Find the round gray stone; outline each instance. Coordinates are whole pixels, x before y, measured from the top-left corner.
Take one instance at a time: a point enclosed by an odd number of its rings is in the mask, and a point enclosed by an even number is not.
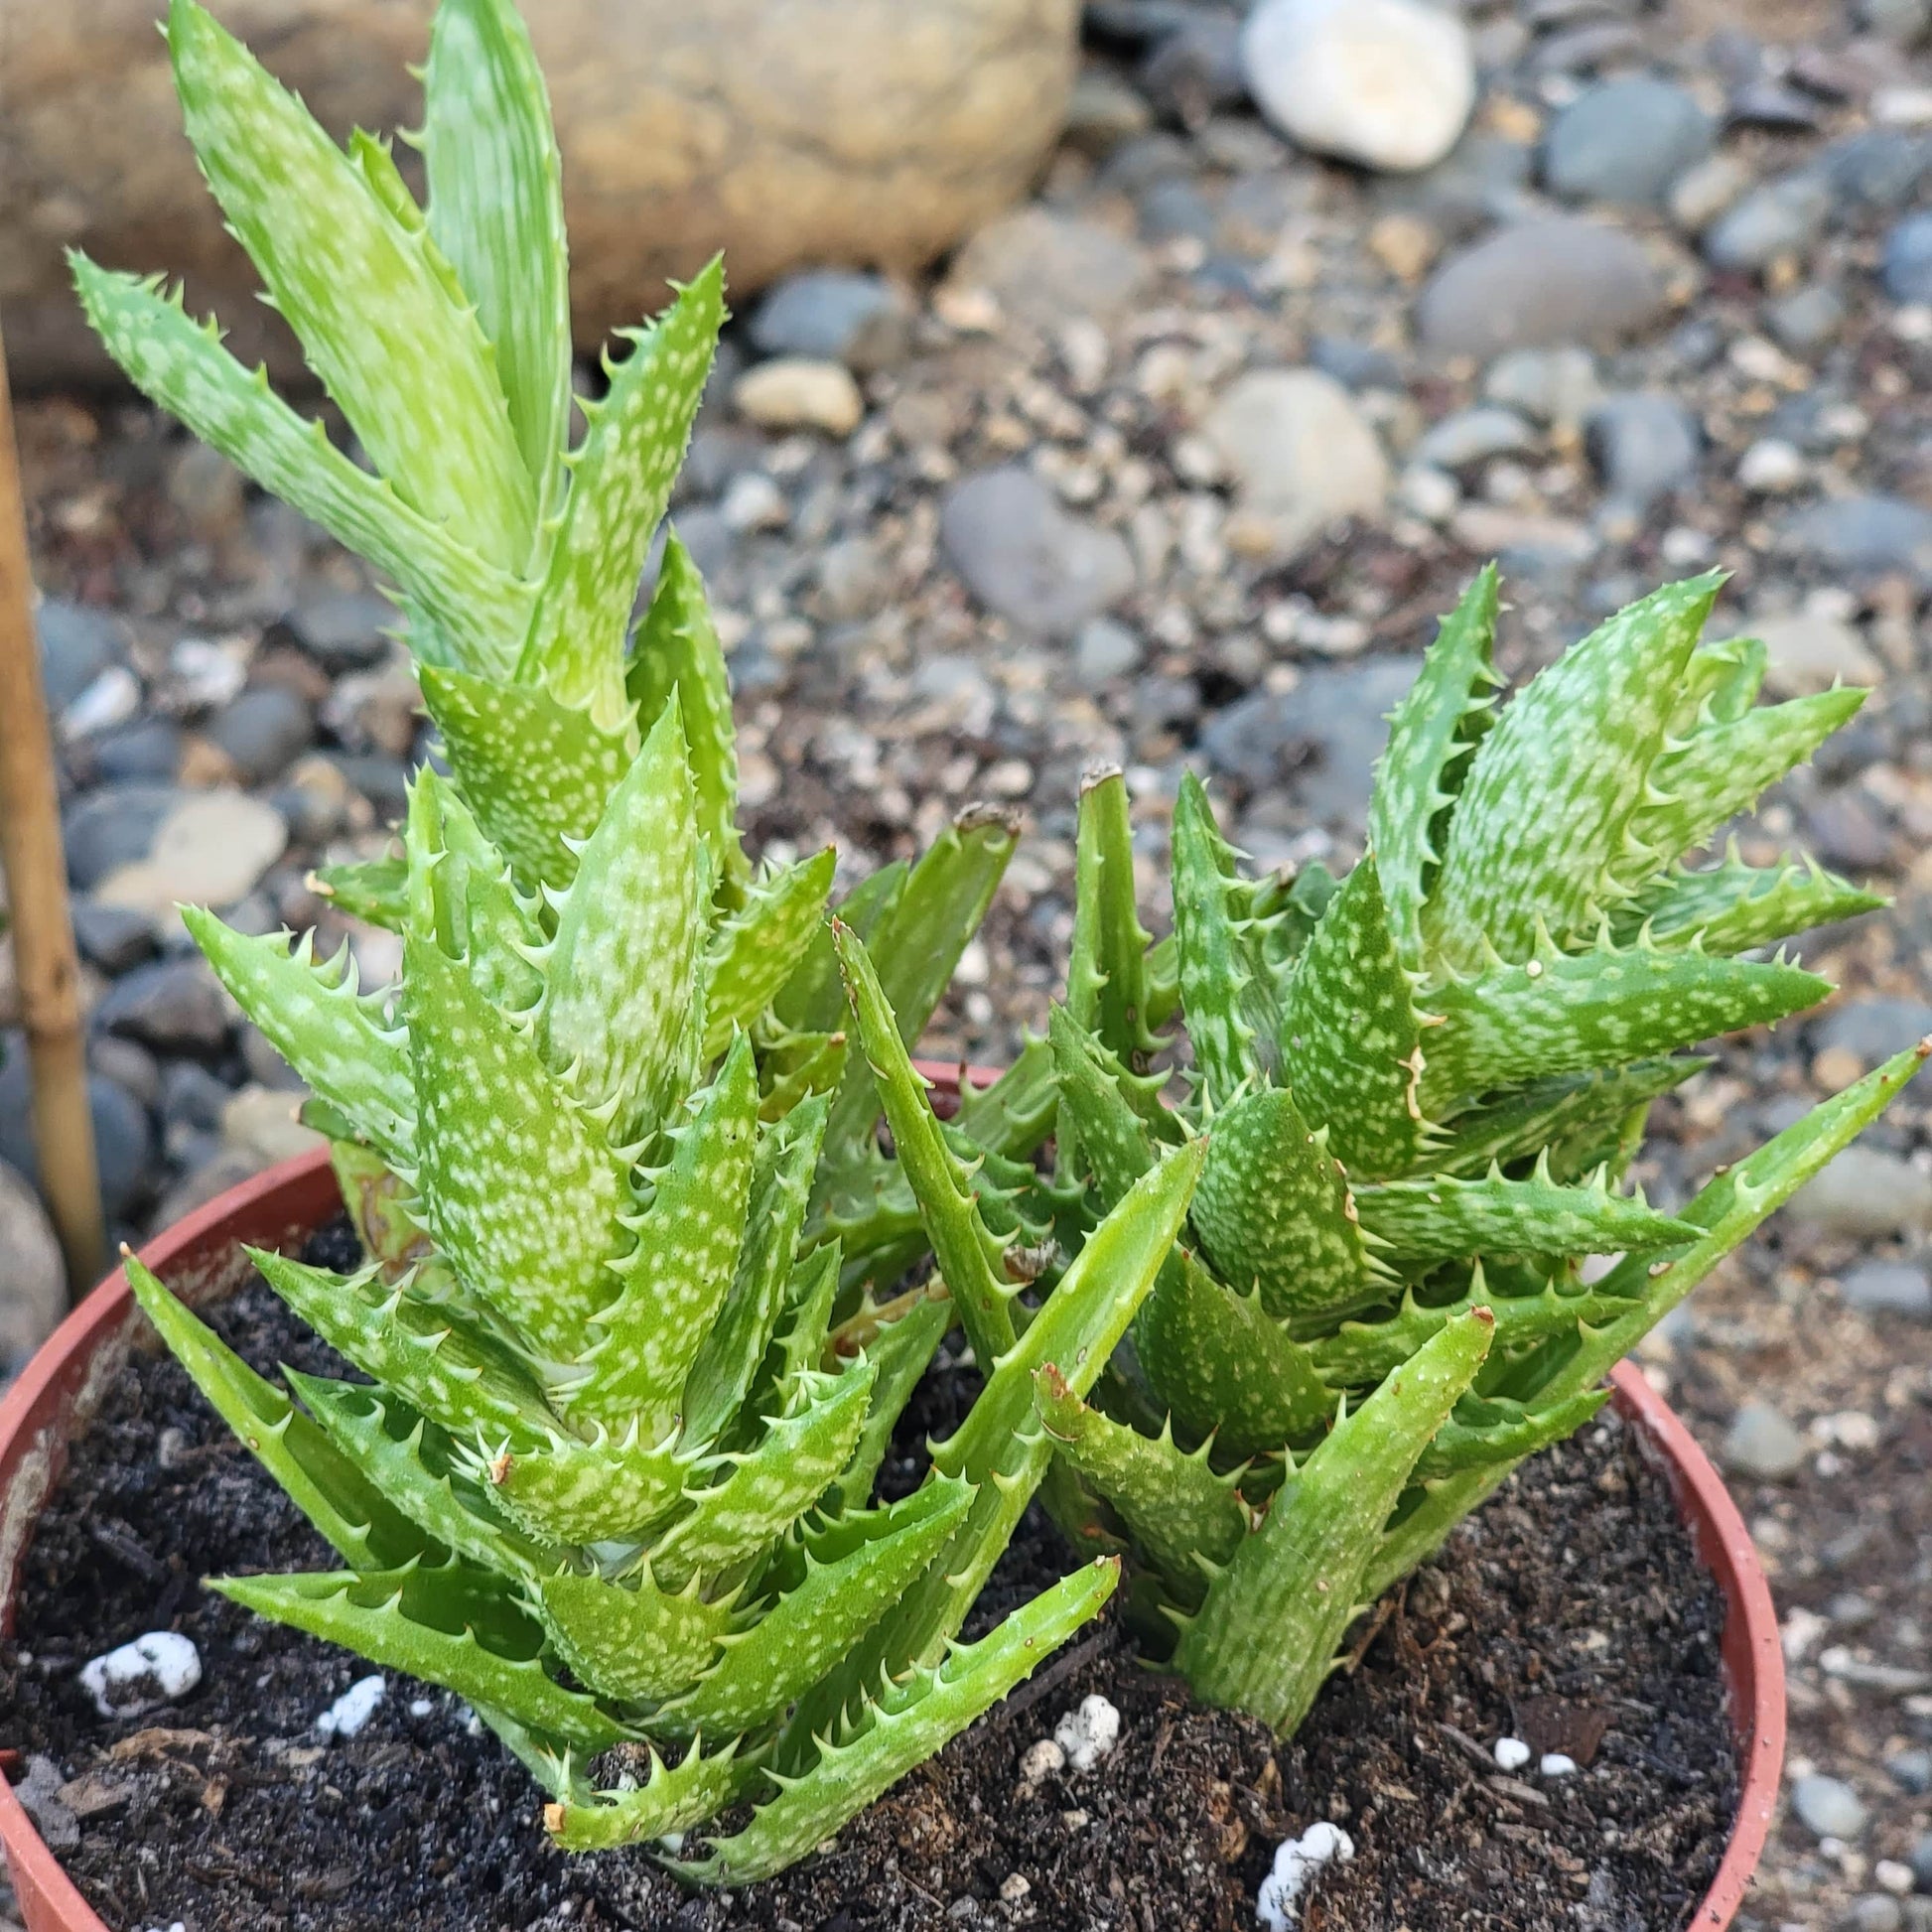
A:
[[[1795,1193],[1787,1211],[1799,1222],[1831,1232],[1859,1236],[1924,1232],[1932,1228],[1932,1176],[1922,1173],[1900,1157],[1866,1145],[1855,1144],[1838,1155],[1823,1171]]]
[[[1896,302],[1918,304],[1932,303],[1932,211],[1910,215],[1893,226],[1885,241],[1881,278],[1887,294]]]
[[[856,372],[866,373],[894,365],[904,358],[910,344],[911,308],[904,294],[886,277],[849,270],[818,269],[787,277],[769,290],[750,325],[752,341],[761,353],[838,361]]]
[[[1720,1448],[1720,1457],[1726,1469],[1736,1474],[1761,1480],[1780,1481],[1788,1479],[1804,1467],[1808,1449],[1803,1436],[1781,1412],[1766,1402],[1751,1399],[1738,1408]]]
[[[1783,527],[1782,540],[1787,549],[1818,564],[1863,576],[1904,569],[1932,580],[1932,510],[1903,498],[1879,494],[1861,494],[1827,499],[1794,512]]]
[[[1715,137],[1712,120],[1686,89],[1653,76],[1631,76],[1604,81],[1587,89],[1558,115],[1546,134],[1542,166],[1547,186],[1560,198],[1574,202],[1603,202],[1633,206],[1659,206],[1675,179],[1711,151]]]
[[[226,1045],[234,1020],[229,1000],[206,961],[197,953],[140,967],[114,983],[95,1009],[94,1022],[102,1030],[133,1039],[160,1052],[214,1052]]]
[[[1820,1773],[1811,1773],[1795,1781],[1791,1794],[1792,1809],[1804,1826],[1818,1837],[1855,1841],[1865,1831],[1869,1815],[1866,1806],[1848,1782]]]
[[[107,614],[55,597],[44,600],[35,615],[45,690],[50,711],[57,715],[68,708],[107,667],[125,661],[129,641],[123,624]]]
[[[1843,1298],[1847,1306],[1868,1315],[1932,1322],[1932,1279],[1923,1266],[1902,1262],[1874,1260],[1860,1264],[1845,1276],[1841,1285]]]
[[[952,485],[942,505],[938,535],[948,558],[980,603],[1022,630],[1065,637],[1132,591],[1137,576],[1126,543],[1119,534],[1070,515],[1049,488],[1028,471],[1009,467],[969,477]]]
[[[1607,396],[1587,421],[1587,440],[1590,455],[1611,498],[1641,509],[1695,478],[1703,440],[1700,425],[1676,397],[1659,392],[1637,391]]]
[[[0,1368],[11,1375],[62,1320],[67,1311],[67,1286],[63,1258],[56,1234],[36,1191],[14,1168],[0,1161]]]
[[[1820,235],[1831,215],[1834,199],[1830,182],[1820,173],[1801,171],[1775,179],[1749,192],[1722,216],[1704,236],[1704,252],[1716,268],[1739,271],[1758,271],[1784,256],[1800,254]]]
[[[1537,439],[1531,425],[1513,409],[1491,403],[1457,411],[1429,428],[1413,450],[1411,460],[1439,469],[1455,471],[1478,464],[1500,455],[1527,450]]]
[[[314,718],[310,704],[298,692],[281,685],[269,685],[245,690],[204,726],[205,735],[224,753],[246,780],[256,784],[278,775],[314,742]]]
[[[1488,358],[1515,347],[1606,343],[1634,335],[1653,325],[1665,311],[1666,291],[1645,250],[1629,234],[1577,215],[1522,221],[1450,257],[1435,274],[1420,298],[1417,317],[1422,344],[1436,352]]]

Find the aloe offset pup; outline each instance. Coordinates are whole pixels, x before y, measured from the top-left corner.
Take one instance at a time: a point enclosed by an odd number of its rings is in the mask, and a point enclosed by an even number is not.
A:
[[[1641,1336],[1898,1092],[1926,1052],[1915,1046],[1811,1113],[1667,1216],[1620,1187],[1652,1101],[1709,1063],[1681,1048],[1810,1007],[1830,986],[1769,950],[1784,937],[1881,903],[1810,862],[1682,864],[1853,713],[1863,694],[1842,690],[1757,708],[1766,651],[1753,640],[1700,641],[1719,578],[1671,585],[1614,617],[1502,706],[1492,656],[1498,583],[1486,570],[1447,621],[1393,722],[1369,813],[1369,854],[1341,881],[1312,866],[1292,882],[1244,877],[1197,781],[1184,779],[1172,826],[1173,940],[1151,950],[1134,905],[1126,797],[1118,774],[1097,776],[1081,800],[1074,964],[1049,1035],[1060,1089],[1055,1193],[1066,1248],[1171,1148],[1208,1143],[1187,1230],[1136,1321],[1130,1350],[1088,1401],[1048,1364],[1037,1377],[1040,1414],[1077,1481],[1048,1491],[1084,1547],[1132,1549],[1140,1619],[1199,1694],[1292,1731],[1307,1712],[1354,1615],[1425,1557],[1527,1453],[1580,1428],[1606,1398],[1602,1376]],[[1153,1024],[1179,1002],[1192,1054],[1184,1101],[1170,1102]],[[1621,1257],[1593,1280],[1580,1266],[1589,1254]]]
[[[565,456],[568,354],[554,144],[522,25],[497,0],[445,0],[427,72],[430,214],[420,213],[379,145],[358,136],[347,158],[201,8],[175,0],[168,29],[189,126],[221,202],[382,476],[355,468],[150,286],[75,263],[90,313],[131,375],[260,479],[366,553],[393,576],[454,775],[416,774],[399,859],[335,880],[340,897],[402,934],[403,980],[389,997],[359,997],[350,966],[188,912],[191,929],[237,1000],[309,1083],[369,1261],[348,1278],[256,1253],[262,1277],[368,1380],[262,1379],[131,1258],[134,1292],[200,1387],[343,1558],[341,1572],[223,1581],[237,1601],[465,1697],[549,1791],[548,1828],[570,1848],[667,1840],[747,1799],[750,1822],[675,1867],[693,1880],[747,1880],[789,1863],[1005,1692],[1109,1596],[1117,1567],[1090,1564],[969,1647],[956,1634],[1051,1455],[1033,1418],[1032,1376],[1049,1356],[1101,1368],[1178,1229],[1199,1158],[1182,1150],[1101,1229],[1052,1310],[991,1367],[983,1397],[913,1496],[873,1508],[870,1491],[895,1421],[952,1313],[941,1286],[833,1321],[844,1248],[811,1206],[830,1156],[879,1184],[871,1067],[845,1052],[841,964],[896,1046],[930,1014],[1013,847],[1010,824],[976,813],[849,908],[855,924],[819,935],[831,855],[760,880],[742,853],[726,671],[695,573],[674,540],[628,658],[632,593],[688,432],[721,312],[714,268],[618,367],[582,445]],[[882,1226],[901,1248],[918,1227],[919,1198],[899,1189]]]

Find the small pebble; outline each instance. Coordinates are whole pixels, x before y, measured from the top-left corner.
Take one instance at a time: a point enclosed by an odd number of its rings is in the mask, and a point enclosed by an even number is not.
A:
[[[1914,1887],[1914,1874],[1909,1864],[1893,1860],[1878,1860],[1873,1867],[1872,1877],[1882,1890],[1899,1895],[1908,1894]]]
[[[1103,1695],[1091,1694],[1084,1698],[1076,1711],[1067,1715],[1056,1726],[1053,1740],[1064,1753],[1067,1762],[1077,1771],[1089,1771],[1113,1750],[1119,1738],[1121,1720],[1119,1711]]]
[[[141,1716],[188,1695],[201,1681],[203,1665],[193,1641],[175,1631],[150,1632],[84,1664],[78,1676],[101,1717],[111,1720]]]
[[[1541,1757],[1539,1767],[1541,1774],[1547,1778],[1563,1778],[1575,1774],[1579,1767],[1576,1761],[1569,1755],[1559,1752],[1546,1752]]]
[[[1739,484],[1746,489],[1761,493],[1781,493],[1796,488],[1804,480],[1806,472],[1803,456],[1793,445],[1779,438],[1765,438],[1753,443],[1740,459],[1736,474]]]
[[[1027,1897],[1032,1888],[1030,1881],[1023,1873],[1016,1872],[1008,1875],[1001,1883],[998,1896],[1006,1903],[1017,1903]]]
[[[852,373],[840,363],[800,356],[779,356],[749,369],[732,388],[733,401],[740,415],[763,427],[781,429],[815,429],[841,439],[850,435],[864,418],[864,400]]]
[[[352,1738],[365,1727],[386,1694],[386,1680],[381,1674],[371,1674],[355,1681],[316,1722],[315,1729],[323,1735]]]
[[[1792,1808],[1804,1826],[1820,1839],[1831,1838],[1852,1842],[1861,1837],[1868,1824],[1869,1812],[1855,1790],[1847,1782],[1818,1772],[1797,1778],[1791,1793]]]
[[[1492,1753],[1498,1766],[1504,1771],[1513,1773],[1528,1764],[1533,1754],[1530,1745],[1523,1740],[1512,1736],[1505,1736],[1496,1740],[1492,1748]]]
[[[1062,1769],[1066,1761],[1066,1755],[1060,1744],[1051,1738],[1042,1737],[1035,1741],[1023,1755],[1020,1765],[1021,1777],[1028,1782],[1034,1782]]]

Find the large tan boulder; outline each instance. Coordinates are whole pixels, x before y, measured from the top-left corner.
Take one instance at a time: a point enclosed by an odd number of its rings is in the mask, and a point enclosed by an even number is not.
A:
[[[564,149],[576,318],[584,345],[663,304],[665,277],[688,274],[720,246],[739,297],[798,265],[827,261],[905,269],[927,262],[1021,195],[1059,127],[1075,69],[1077,0],[525,0]],[[0,307],[16,380],[37,385],[96,377],[107,366],[88,341],[69,292],[61,249],[76,243],[111,265],[186,274],[193,306],[217,306],[240,352],[279,348],[238,248],[224,233],[184,139],[157,21],[162,0],[91,0],[44,5],[0,3]],[[216,11],[341,138],[352,124],[387,130],[420,120],[420,96],[403,64],[424,58],[433,0],[214,0]]]

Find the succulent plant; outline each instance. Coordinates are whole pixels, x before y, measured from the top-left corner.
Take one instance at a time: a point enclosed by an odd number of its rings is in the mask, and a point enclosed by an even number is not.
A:
[[[682,1874],[722,1882],[769,1873],[812,1847],[1010,1688],[1110,1595],[1117,1566],[1090,1563],[970,1645],[954,1639],[1051,1456],[1033,1417],[1033,1374],[1052,1358],[1084,1389],[1118,1342],[1180,1226],[1199,1158],[1181,1149],[1126,1196],[1022,1337],[1000,1328],[982,1396],[914,1493],[874,1507],[871,1490],[896,1420],[953,1312],[937,1285],[834,1322],[841,1249],[800,1239],[834,1096],[811,1092],[774,1107],[749,1035],[734,1021],[730,960],[715,949],[702,794],[673,696],[616,788],[567,888],[536,899],[444,779],[417,774],[405,829],[404,972],[392,1002],[358,996],[352,971],[191,910],[188,922],[223,980],[337,1118],[337,1161],[369,1260],[350,1277],[251,1250],[261,1277],[367,1381],[286,1373],[291,1396],[254,1373],[131,1257],[135,1294],[199,1386],[345,1560],[340,1572],[222,1579],[214,1586],[249,1608],[459,1694],[519,1753],[552,1796],[548,1827],[567,1848],[602,1847],[681,1833],[743,1798],[767,1800]],[[889,1091],[914,1077],[862,941],[842,927],[837,942]],[[941,1240],[971,1205],[924,1184],[934,1146],[906,1143]],[[588,1767],[607,1752],[628,1787],[598,1792]]]
[[[1081,1545],[1134,1551],[1136,1612],[1199,1694],[1292,1730],[1307,1711],[1355,1612],[1418,1562],[1528,1452],[1579,1428],[1606,1398],[1601,1379],[1621,1355],[1899,1090],[1927,1049],[1910,1048],[1716,1178],[1673,1215],[1620,1187],[1652,1102],[1709,1063],[1680,1048],[1805,1009],[1830,988],[1767,947],[1881,902],[1803,859],[1755,868],[1730,849],[1702,867],[1682,864],[1853,713],[1863,694],[1841,690],[1756,708],[1763,645],[1700,640],[1720,578],[1674,584],[1618,614],[1500,707],[1492,656],[1498,581],[1485,570],[1445,622],[1393,724],[1369,810],[1369,852],[1342,881],[1313,865],[1292,880],[1246,878],[1196,779],[1182,781],[1172,831],[1173,939],[1152,950],[1136,915],[1126,797],[1118,774],[1097,774],[1081,799],[1073,968],[1048,1035],[1059,1090],[1054,1207],[1064,1251],[1168,1150],[1207,1142],[1188,1226],[1091,1402],[1043,1365],[1038,1410],[1075,1477],[1048,1490]],[[1179,1001],[1192,1053],[1184,1098],[1170,1100],[1156,1025]]]

